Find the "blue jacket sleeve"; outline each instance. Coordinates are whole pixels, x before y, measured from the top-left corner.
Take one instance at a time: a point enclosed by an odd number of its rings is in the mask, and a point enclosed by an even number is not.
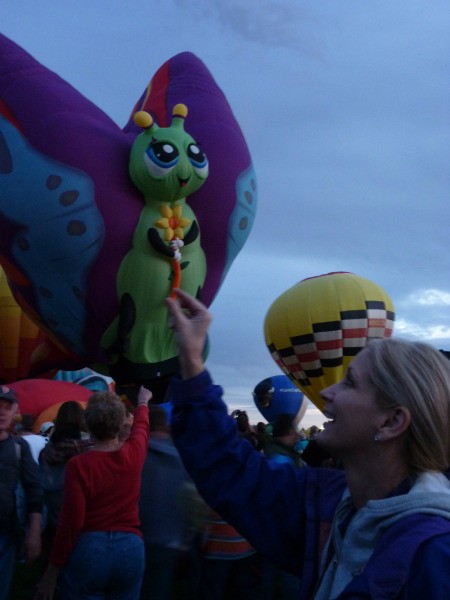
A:
[[[417,551],[410,571],[410,575],[404,596],[404,600],[421,600],[428,598],[435,600],[448,600],[450,597],[450,579],[448,576],[448,572],[450,564],[450,534],[446,534],[434,537],[422,545]]]
[[[287,570],[300,575],[308,562],[315,570],[321,547],[327,536],[334,511],[346,487],[343,472],[324,469],[295,468],[290,465],[272,463],[262,454],[254,450],[249,442],[239,437],[234,420],[228,416],[227,407],[223,401],[221,388],[213,384],[208,373],[205,371],[196,377],[188,380],[173,380],[174,407],[172,417],[172,429],[174,440],[186,467],[206,502],[241,533],[259,551]]]

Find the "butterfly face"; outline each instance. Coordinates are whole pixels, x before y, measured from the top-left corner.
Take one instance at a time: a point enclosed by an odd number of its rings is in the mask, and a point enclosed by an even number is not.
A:
[[[183,128],[183,119],[175,116],[170,127],[160,128],[154,123],[138,136],[132,147],[130,159],[130,174],[133,181],[143,194],[151,201],[160,200],[166,202],[171,202],[187,196],[199,189],[208,176],[209,166],[207,157],[192,137]]]

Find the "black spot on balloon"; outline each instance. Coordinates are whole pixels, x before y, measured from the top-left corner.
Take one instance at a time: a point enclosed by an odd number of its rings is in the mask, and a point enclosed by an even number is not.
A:
[[[247,228],[248,224],[248,220],[247,217],[244,217],[240,220],[239,225],[239,229],[243,230]]]
[[[47,180],[46,181],[46,187],[50,190],[54,190],[58,188],[62,182],[62,178],[60,176],[52,174],[52,175],[48,176]]]
[[[79,192],[74,190],[70,190],[72,191],[67,191],[61,194],[60,198],[59,196],[59,201],[62,206],[68,206],[72,204],[76,201],[79,196]]]
[[[248,204],[251,204],[253,201],[253,196],[251,192],[247,191],[245,193],[245,198]]]
[[[53,298],[53,294],[49,289],[42,286],[39,287],[39,292],[43,297],[48,298],[48,299]]]
[[[28,241],[25,237],[21,236],[17,238],[17,244],[21,251],[28,251],[30,246]]]
[[[72,236],[76,236],[83,235],[86,231],[86,226],[84,222],[79,220],[74,220],[69,222],[67,226],[67,233]]]
[[[257,190],[256,189],[256,183],[255,179],[252,178],[250,181],[250,185],[253,191]]]

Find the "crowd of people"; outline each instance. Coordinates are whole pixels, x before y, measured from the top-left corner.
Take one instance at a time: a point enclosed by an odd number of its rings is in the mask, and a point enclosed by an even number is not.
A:
[[[126,588],[126,578],[118,567],[125,567],[124,562],[113,555],[114,541],[108,538],[112,531],[135,534],[143,539],[145,563],[142,573],[126,569],[134,584],[142,580],[140,597],[135,584],[124,597],[168,600],[176,595],[187,599],[252,598],[264,600],[273,597],[277,589],[282,593],[289,577],[263,558],[237,530],[224,520],[203,501],[187,472],[172,439],[167,410],[157,405],[149,404],[150,426],[146,454],[144,450],[146,439],[141,427],[141,439],[130,447],[137,434],[133,431],[143,419],[141,410],[130,411],[110,392],[93,394],[86,410],[76,401],[63,402],[53,422],[42,423],[39,434],[33,432],[34,420],[31,415],[23,415],[17,423],[18,400],[13,390],[4,386],[0,390],[0,413],[3,417],[2,430],[10,432],[1,448],[20,443],[23,448],[23,466],[35,475],[33,491],[24,477],[24,493],[20,505],[25,514],[29,495],[40,493],[35,506],[37,513],[41,512],[41,553],[49,565],[37,588],[35,598],[81,598],[90,593],[89,586],[107,580],[107,559],[101,556],[101,548],[109,554],[109,568],[115,573],[110,583],[117,597],[119,578]],[[307,441],[308,435],[297,429],[292,415],[281,415],[267,427],[263,422],[252,427],[245,410],[231,412],[239,435],[276,463],[288,458],[297,467],[302,466],[300,440]],[[14,556],[26,517],[24,513],[21,525],[16,523],[10,531],[10,557]],[[3,561],[0,578],[5,599],[14,564],[13,557],[7,565]],[[151,394],[143,389],[137,406],[146,404]],[[92,564],[97,565],[90,582],[78,576],[92,571]],[[136,465],[134,475],[130,481],[130,460]],[[140,475],[139,503],[134,489]],[[33,560],[39,552],[26,554],[26,559]],[[21,482],[24,471],[19,464],[18,477]],[[114,503],[118,509],[107,518]],[[39,493],[36,472],[42,485]],[[15,485],[11,478],[9,490]],[[90,498],[95,492],[95,504]]]
[[[211,316],[199,301],[179,290],[177,298],[166,300],[179,346],[181,373],[172,383],[173,403],[170,420],[165,409],[151,403],[151,392],[142,386],[132,411],[112,392],[95,392],[84,409],[76,402],[63,403],[54,422],[43,423],[39,436],[31,431],[32,424],[23,415],[20,431],[13,429],[19,403],[13,389],[0,385],[0,598],[6,600],[15,565],[20,558],[31,562],[44,555],[47,567],[36,582],[34,600],[170,600],[281,599],[348,600],[386,598],[395,600],[442,599],[450,597],[450,584],[443,575],[450,564],[450,360],[426,344],[389,340],[371,342],[351,363],[344,380],[322,391],[327,421],[322,429],[300,430],[294,415],[280,414],[273,423],[251,425],[245,410],[228,411],[219,386],[214,385],[203,364],[202,353]]]

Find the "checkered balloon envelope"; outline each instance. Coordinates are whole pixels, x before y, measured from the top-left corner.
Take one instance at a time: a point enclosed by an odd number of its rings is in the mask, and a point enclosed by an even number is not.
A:
[[[324,404],[320,396],[320,391],[342,379],[353,357],[363,348],[371,338],[386,338],[392,335],[395,316],[393,304],[386,292],[378,284],[349,272],[335,272],[302,280],[277,298],[268,310],[264,324],[265,340],[272,357],[281,369],[321,411]]]

